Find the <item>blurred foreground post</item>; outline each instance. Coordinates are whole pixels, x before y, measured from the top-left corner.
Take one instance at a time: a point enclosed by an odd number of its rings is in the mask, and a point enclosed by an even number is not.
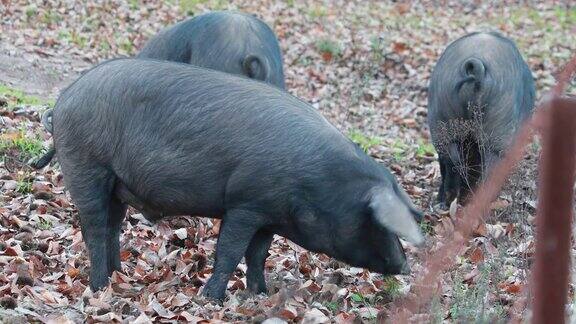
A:
[[[533,323],[565,323],[565,308],[568,290],[569,262],[571,227],[575,176],[576,148],[576,99],[554,97],[545,108],[549,110],[544,122],[542,150],[540,166],[539,195],[537,218],[536,252],[533,281],[534,287]]]

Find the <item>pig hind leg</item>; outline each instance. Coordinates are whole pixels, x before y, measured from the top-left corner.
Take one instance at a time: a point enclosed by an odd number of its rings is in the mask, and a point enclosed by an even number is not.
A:
[[[447,205],[451,203],[455,198],[457,198],[460,191],[461,185],[461,178],[459,174],[459,171],[449,157],[441,157],[440,160],[441,167],[442,181],[438,198],[440,203]]]
[[[115,177],[112,172],[104,168],[87,163],[78,163],[70,164],[64,159],[61,163],[67,187],[79,211],[82,235],[88,250],[89,258],[91,263],[90,276],[90,286],[94,291],[104,287],[108,284],[108,279],[112,271],[120,269],[119,242],[119,234],[122,220],[126,210],[126,206],[117,200],[112,198],[112,193]]]
[[[265,261],[269,255],[268,251],[273,239],[273,233],[266,230],[259,230],[251,240],[245,255],[247,267],[247,285],[249,290],[257,294],[267,292],[266,284],[264,274]]]
[[[467,203],[473,191],[477,189],[477,186],[483,174],[482,155],[480,147],[475,140],[466,140],[463,146],[463,153],[465,168],[463,176],[465,178],[460,188],[459,201],[463,204]]]
[[[441,157],[440,158],[439,160],[441,177],[441,182],[437,198],[437,202],[443,204],[447,203],[446,202],[446,198],[445,181],[447,175],[446,174],[447,162],[446,164],[445,158]]]
[[[216,255],[213,273],[204,288],[203,294],[207,297],[219,300],[224,300],[227,284],[232,274],[236,269],[238,264],[246,252],[251,241],[259,229],[263,227],[264,223],[261,215],[249,211],[236,209],[227,211],[223,219],[216,248]]]

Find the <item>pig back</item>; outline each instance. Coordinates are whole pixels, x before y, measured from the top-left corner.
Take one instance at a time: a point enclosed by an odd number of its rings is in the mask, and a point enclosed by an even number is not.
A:
[[[198,66],[240,75],[246,74],[242,67],[242,63],[249,55],[255,55],[262,60],[268,75],[266,81],[281,88],[285,88],[281,51],[276,37],[272,29],[265,23],[252,15],[240,12],[228,11],[217,11],[201,15],[178,23],[162,31],[150,40],[138,55],[139,58],[149,58],[188,63]]]
[[[210,199],[202,196],[221,197],[235,179],[259,179],[250,184],[237,185],[247,191],[263,186],[292,188],[291,184],[300,177],[316,174],[326,174],[332,164],[343,165],[342,160],[363,162],[366,158],[358,153],[355,146],[310,106],[285,92],[257,81],[183,64],[150,60],[118,59],[101,65],[88,72],[63,92],[56,105],[53,118],[55,143],[59,158],[87,158],[112,168],[117,176],[130,188],[140,188],[137,196],[153,199],[158,189],[145,184],[158,184],[173,189],[171,194],[201,201]],[[195,187],[194,199],[185,191],[185,187]]]

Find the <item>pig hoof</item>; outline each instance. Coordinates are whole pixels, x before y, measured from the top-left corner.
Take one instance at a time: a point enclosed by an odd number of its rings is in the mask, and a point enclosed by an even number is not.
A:
[[[440,202],[433,206],[433,209],[438,212],[445,212],[449,210],[449,208],[446,204],[445,202]]]
[[[267,294],[267,289],[265,284],[257,283],[256,284],[248,285],[249,289],[249,291],[256,295],[263,294]]]
[[[222,302],[225,298],[225,293],[226,292],[215,289],[211,289],[207,284],[204,289],[202,293],[203,296],[210,299],[220,302]]]
[[[108,285],[108,281],[107,281],[104,283],[99,283],[93,282],[91,279],[90,286],[91,290],[94,292],[96,292],[105,289]]]

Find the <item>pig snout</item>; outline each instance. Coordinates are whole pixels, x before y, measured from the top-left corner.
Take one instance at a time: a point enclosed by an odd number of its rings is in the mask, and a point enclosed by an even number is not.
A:
[[[400,272],[401,275],[409,275],[411,272],[411,268],[408,262],[406,260],[402,266]]]

